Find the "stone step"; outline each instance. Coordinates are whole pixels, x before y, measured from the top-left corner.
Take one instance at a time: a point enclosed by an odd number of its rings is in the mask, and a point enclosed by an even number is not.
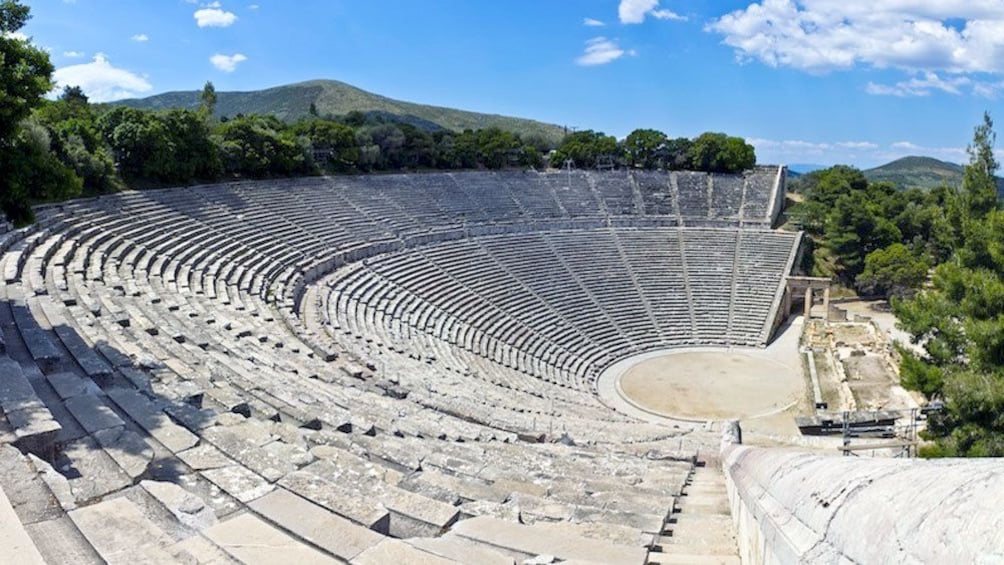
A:
[[[464,563],[476,563],[486,565],[513,565],[513,558],[504,554],[451,533],[438,538],[414,538],[406,540],[407,543],[434,555]]]
[[[619,545],[600,540],[586,538],[573,534],[562,533],[553,528],[546,530],[540,530],[534,527],[487,516],[481,516],[457,522],[452,529],[454,533],[467,539],[487,545],[522,560],[541,555],[550,555],[567,560],[577,559],[611,564],[636,564],[644,562],[647,552],[644,548]]]
[[[649,555],[648,565],[741,565],[742,562],[738,555],[714,555],[682,553],[676,552],[670,554],[666,553],[656,553],[654,552]]]
[[[142,508],[123,495],[115,498],[107,499],[99,503],[73,510],[68,514],[73,522],[108,565],[139,563],[159,563],[182,562],[191,557],[173,547],[177,542],[153,522],[144,512]]]
[[[368,549],[350,562],[354,565],[383,565],[396,563],[414,565],[456,565],[471,562],[466,560],[460,562],[424,551],[408,543],[394,539],[387,539]]]
[[[291,563],[317,565],[337,564],[337,560],[298,540],[250,513],[244,513],[216,525],[204,531],[203,535],[209,540],[232,557],[242,563],[266,565],[287,565]]]
[[[0,545],[3,549],[3,560],[7,562],[30,565],[44,565],[45,561],[19,519],[4,491],[0,488]]]
[[[251,503],[250,507],[253,511],[282,528],[341,559],[348,561],[387,538],[375,532],[353,523],[284,489],[279,489]]]
[[[718,515],[731,516],[731,508],[730,503],[727,497],[715,496],[708,495],[708,496],[697,495],[692,497],[682,497],[677,500],[676,508],[678,512],[674,512],[674,516],[683,517],[693,514]]]
[[[659,536],[657,543],[662,546],[675,545],[682,545],[698,547],[729,548],[729,553],[735,551],[736,543],[733,525],[730,517],[715,515],[689,515],[680,517],[676,523],[668,524],[666,528],[673,532],[669,535]]]
[[[726,482],[722,474],[705,471],[696,471],[687,484],[693,485],[708,486],[725,486]]]

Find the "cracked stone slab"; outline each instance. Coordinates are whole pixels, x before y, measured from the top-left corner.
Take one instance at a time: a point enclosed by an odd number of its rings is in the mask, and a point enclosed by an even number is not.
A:
[[[124,426],[124,423],[118,415],[97,396],[86,395],[73,397],[66,400],[65,405],[71,413],[88,433],[92,433],[105,429]]]
[[[73,496],[71,488],[66,478],[60,474],[47,462],[29,453],[28,456],[43,482],[45,482],[49,490],[56,499],[64,511],[72,510],[76,508],[76,503]]]
[[[430,553],[402,541],[393,539],[386,539],[380,543],[368,549],[352,561],[353,565],[380,565],[390,563],[405,563],[417,565],[455,565],[459,562]]]
[[[174,483],[145,480],[140,482],[140,486],[171,512],[179,522],[191,528],[201,531],[217,523],[215,514],[200,497],[187,491]]]
[[[250,506],[254,511],[298,536],[324,549],[339,558],[347,561],[386,538],[371,530],[365,528],[331,512],[284,489],[278,489],[253,502]]]
[[[56,518],[62,513],[56,497],[52,494],[32,463],[31,458],[23,455],[12,445],[0,446],[0,489],[5,492],[21,523],[31,523]]]
[[[119,428],[112,428],[96,432],[92,435],[104,449],[107,454],[134,480],[145,473],[154,456],[154,450],[135,432]]]
[[[106,562],[110,565],[131,565],[137,563],[174,563],[184,560],[185,555],[172,552],[171,548],[176,542],[171,538],[144,514],[140,508],[126,497],[118,497],[74,510],[68,514],[73,522]]]
[[[198,442],[198,437],[193,434],[183,427],[176,424],[152,402],[140,393],[136,391],[121,389],[108,390],[108,397],[124,411],[142,428],[170,451],[177,452],[191,447]]]
[[[295,539],[279,529],[252,515],[245,513],[220,523],[205,531],[205,536],[222,549],[241,562],[265,565],[287,565],[291,563],[310,565],[335,565],[338,561]]]
[[[75,500],[80,504],[122,489],[132,484],[132,480],[103,450],[93,438],[85,437],[66,444],[54,467],[67,478]]]
[[[200,445],[176,454],[179,459],[189,466],[198,471],[229,466],[236,463],[221,451],[209,443],[201,443]]]
[[[200,472],[204,477],[227,493],[243,503],[248,503],[272,491],[274,487],[257,474],[240,465],[232,465],[230,466],[207,470]]]
[[[238,427],[227,427],[217,426],[205,430],[203,435],[204,439],[212,443],[222,451],[270,482],[275,482],[290,472],[295,471],[296,467],[293,463],[259,447],[253,440],[246,439],[233,430]]]
[[[101,393],[99,388],[89,377],[81,377],[75,374],[63,372],[46,375],[46,379],[62,400],[77,396],[86,395],[96,396]]]

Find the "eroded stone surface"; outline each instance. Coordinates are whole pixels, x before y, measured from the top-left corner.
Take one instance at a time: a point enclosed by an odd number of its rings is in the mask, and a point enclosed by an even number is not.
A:
[[[216,517],[211,508],[206,505],[203,500],[180,487],[172,483],[146,480],[141,482],[140,486],[161,503],[181,523],[196,530],[202,530],[211,526],[217,522]]]

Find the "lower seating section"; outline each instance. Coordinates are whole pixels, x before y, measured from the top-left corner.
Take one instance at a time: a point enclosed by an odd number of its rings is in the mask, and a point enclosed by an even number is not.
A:
[[[763,345],[773,319],[774,300],[793,249],[795,233],[705,228],[610,228],[602,229],[499,235],[456,241],[378,256],[337,272],[328,279],[321,306],[334,327],[368,345],[374,342],[414,356],[426,346],[442,353],[442,361],[463,374],[472,374],[471,355],[496,363],[495,373],[511,369],[550,383],[590,393],[601,370],[623,356],[656,349],[701,345]]]
[[[574,187],[563,193],[531,190],[565,177],[510,173],[399,175],[364,182],[354,177],[321,178],[136,192],[39,208],[36,226],[0,234],[0,484],[23,530],[49,563],[213,562],[514,563],[543,554],[578,562],[641,563],[657,553],[679,493],[693,471],[695,450],[710,441],[698,431],[639,421],[603,405],[593,392],[596,373],[620,355],[656,348],[705,342],[702,299],[725,319],[727,331],[712,342],[761,344],[765,321],[798,235],[732,229],[651,227],[643,217],[640,191],[609,187],[593,173],[572,174]],[[710,245],[722,250],[723,270],[700,262]],[[723,290],[720,295],[700,294],[701,275]],[[626,215],[613,227],[604,227],[604,213]],[[294,303],[290,288],[310,277]]]

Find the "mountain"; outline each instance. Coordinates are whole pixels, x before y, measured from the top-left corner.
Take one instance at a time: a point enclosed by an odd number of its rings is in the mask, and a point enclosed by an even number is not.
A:
[[[864,175],[870,182],[885,181],[891,182],[902,188],[931,188],[944,184],[951,186],[961,186],[963,174],[963,167],[957,164],[943,161],[929,157],[909,156],[891,162],[881,166],[863,171]]]
[[[539,135],[552,142],[558,142],[564,134],[564,129],[560,126],[527,119],[491,114],[486,114],[396,100],[365,91],[345,83],[332,80],[314,80],[255,91],[237,92],[218,92],[216,112],[220,116],[233,116],[239,113],[272,114],[285,121],[292,121],[308,115],[312,103],[320,115],[342,115],[354,111],[412,124],[428,131],[443,129],[458,131],[491,127],[497,127],[524,135]],[[141,109],[198,108],[201,91],[175,91],[138,99],[121,100],[115,103]]]

